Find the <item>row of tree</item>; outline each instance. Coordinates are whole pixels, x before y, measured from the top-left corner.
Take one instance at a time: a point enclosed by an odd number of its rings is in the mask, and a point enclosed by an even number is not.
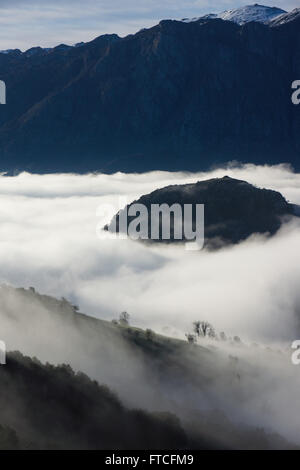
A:
[[[215,340],[228,341],[226,340],[233,341],[236,343],[241,343],[241,339],[237,336],[227,338],[226,332],[221,332],[218,334],[213,326],[209,322],[205,321],[194,321],[193,324],[193,333],[187,333],[186,335],[187,341],[191,344],[195,344],[199,338],[206,338]],[[113,323],[125,327],[129,326],[130,315],[124,310],[119,316],[119,320],[113,320]],[[146,335],[147,339],[152,339],[154,334],[153,334],[152,330],[146,329]]]
[[[193,333],[186,334],[187,341],[191,344],[196,343],[198,338],[207,338],[217,340],[227,341],[228,340],[233,341],[237,343],[241,343],[240,337],[236,336],[232,338],[227,338],[226,334],[222,331],[218,336],[215,329],[209,322],[205,321],[195,321],[193,324]]]

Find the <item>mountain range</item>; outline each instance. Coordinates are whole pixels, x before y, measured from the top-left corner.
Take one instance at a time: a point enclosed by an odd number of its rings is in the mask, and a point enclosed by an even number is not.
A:
[[[7,104],[0,107],[0,154],[1,170],[11,172],[26,170],[37,172],[135,171],[140,172],[156,169],[169,170],[202,170],[232,161],[274,164],[285,161],[299,170],[300,133],[300,108],[291,103],[291,83],[300,78],[300,58],[298,45],[300,40],[300,8],[288,13],[275,9],[254,5],[227,14],[222,17],[204,17],[191,21],[163,20],[156,26],[122,38],[116,35],[103,35],[88,43],[80,43],[73,47],[62,44],[51,49],[33,48],[24,52],[13,50],[0,54],[0,79],[5,81],[7,90]]]

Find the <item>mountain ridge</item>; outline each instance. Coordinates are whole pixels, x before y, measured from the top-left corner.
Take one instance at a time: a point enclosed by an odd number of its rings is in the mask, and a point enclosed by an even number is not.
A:
[[[0,107],[0,152],[1,170],[12,172],[22,170],[37,172],[135,171],[140,172],[158,169],[167,170],[202,170],[234,160],[244,162],[277,164],[287,162],[299,169],[300,139],[299,135],[300,117],[299,109],[291,101],[291,84],[300,74],[297,46],[299,36],[298,15],[293,21],[272,27],[253,22],[240,26],[232,22],[215,19],[186,23],[178,21],[164,20],[154,27],[123,38],[113,35],[105,35],[78,47],[57,47],[47,53],[37,51],[33,54],[20,53],[0,54],[1,79],[5,81],[7,88],[7,105]]]
[[[267,24],[278,17],[287,13],[288,12],[280,8],[266,6],[257,4],[253,4],[230,10],[226,10],[220,13],[211,13],[200,17],[196,17],[191,19],[186,18],[181,21],[185,21],[183,22],[195,21],[203,19],[221,19],[227,21],[231,21],[241,25],[245,24],[252,21]]]

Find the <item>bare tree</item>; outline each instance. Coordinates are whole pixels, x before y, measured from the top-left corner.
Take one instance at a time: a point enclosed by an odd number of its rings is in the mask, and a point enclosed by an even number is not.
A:
[[[128,326],[129,325],[129,321],[130,315],[125,311],[124,311],[120,314],[119,319],[119,321],[120,325],[124,326]]]
[[[150,329],[146,329],[145,334],[147,340],[149,341],[153,341],[155,335],[153,331]]]
[[[212,325],[209,323],[205,321],[197,321],[193,323],[193,329],[195,333],[198,337],[206,337],[208,336],[212,338],[215,338],[215,331]]]
[[[193,324],[193,330],[197,336],[200,336],[200,330],[201,330],[200,326],[201,322],[199,321],[195,321]]]
[[[208,329],[207,334],[208,337],[212,339],[216,339],[217,337],[216,333],[213,327],[211,325]]]
[[[187,334],[185,335],[189,344],[195,344],[196,342],[196,336],[192,334]]]

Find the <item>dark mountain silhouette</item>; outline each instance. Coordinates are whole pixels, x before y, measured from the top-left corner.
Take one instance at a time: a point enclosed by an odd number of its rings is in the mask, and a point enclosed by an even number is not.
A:
[[[41,364],[37,359],[31,359],[15,352],[8,355],[7,364],[0,369],[0,392],[1,422],[10,424],[0,428],[0,449],[14,448],[53,449],[143,449],[184,448],[187,444],[187,439],[178,419],[169,413],[153,414],[140,410],[128,410],[114,394],[106,386],[100,386],[82,373],[75,374],[69,365],[55,366]]]
[[[296,11],[292,14],[266,25],[256,22],[240,25],[220,19],[201,19],[191,22],[164,20],[154,27],[123,38],[113,35],[100,36],[93,41],[73,47],[62,45],[52,49],[33,48],[25,53],[16,50],[0,55],[0,78],[7,84],[7,104],[0,107],[0,152],[1,170],[62,171],[144,171],[154,169],[176,170],[180,169],[197,170],[232,160],[244,162],[265,163],[290,162],[299,170],[300,133],[300,108],[291,103],[291,83],[300,77],[299,45],[300,37],[300,12]]]
[[[183,213],[184,204],[192,204],[194,208],[196,204],[205,204],[205,240],[206,246],[213,248],[230,243],[237,243],[255,233],[268,234],[272,235],[276,233],[283,221],[298,215],[297,207],[287,202],[279,192],[267,189],[260,189],[246,182],[226,176],[222,178],[216,178],[191,184],[179,185],[173,185],[153,191],[130,204],[123,210],[127,211],[131,205],[137,203],[147,206],[148,234],[150,240],[151,228],[151,204],[166,204],[170,207],[174,204],[180,204]],[[105,227],[105,230],[114,231],[114,226],[119,232],[119,220],[120,212],[113,219],[111,223]],[[170,242],[162,239],[162,218],[159,222],[160,228],[160,234],[159,241]],[[194,209],[192,217],[193,227],[195,228],[196,218]],[[171,229],[171,241],[179,241],[174,239],[174,225]],[[128,216],[128,226],[135,217]],[[185,241],[184,237],[181,241]]]

